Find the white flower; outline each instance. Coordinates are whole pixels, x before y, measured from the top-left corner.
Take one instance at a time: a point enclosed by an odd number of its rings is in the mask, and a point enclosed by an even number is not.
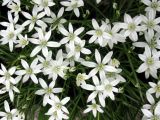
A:
[[[37,7],[38,6],[34,6],[33,10],[32,11],[32,15],[30,15],[30,14],[26,12],[22,12],[22,13],[24,16],[24,17],[28,19],[28,20],[23,23],[22,26],[26,26],[29,25],[29,32],[34,28],[35,24],[36,24],[42,27],[43,28],[47,27],[46,23],[45,23],[41,20],[40,19],[45,16],[45,13],[44,12],[38,13],[39,11]]]
[[[29,39],[30,42],[37,45],[33,50],[30,55],[30,57],[33,57],[37,54],[42,50],[42,54],[45,56],[49,55],[48,54],[48,47],[60,47],[60,43],[51,41],[47,41],[50,39],[51,35],[51,30],[50,30],[47,32],[43,33],[42,29],[37,29],[39,38],[38,39],[30,38]]]
[[[154,12],[158,11],[159,13],[160,9],[160,1],[154,0],[141,0],[144,4],[148,6],[145,10],[145,11],[149,12],[154,11]]]
[[[67,56],[67,58],[69,58],[73,56],[75,56],[75,60],[77,60],[77,62],[80,57],[80,53],[87,54],[85,55],[91,54],[91,51],[89,49],[85,48],[84,49],[85,43],[87,41],[83,40],[78,43],[75,43],[75,46],[71,46],[71,44],[68,45],[68,47],[70,50],[70,51]]]
[[[99,75],[101,79],[105,78],[105,73],[108,72],[116,72],[117,70],[116,68],[110,65],[106,65],[110,60],[112,56],[113,52],[112,51],[107,54],[103,59],[104,60],[101,60],[101,56],[98,50],[96,48],[95,53],[95,58],[97,63],[93,62],[85,61],[80,62],[82,63],[82,65],[92,68],[94,68],[90,71],[89,76],[91,77],[97,74],[98,71],[99,73]]]
[[[143,105],[142,109],[141,109],[144,115],[142,119],[143,120],[153,120],[151,119],[155,120],[159,120],[157,119],[160,118],[160,101],[156,103],[155,102],[155,101],[152,95],[147,91],[146,94],[147,99],[150,104],[147,104]],[[153,115],[152,113],[159,114],[157,115]],[[153,83],[148,83],[151,84]]]
[[[96,2],[98,5],[101,1],[102,0],[96,0]]]
[[[70,45],[70,47],[74,47],[74,43],[77,42],[78,43],[82,40],[77,36],[79,35],[84,31],[84,27],[81,27],[77,29],[74,31],[73,32],[73,27],[71,23],[70,22],[68,27],[69,31],[68,32],[65,28],[61,27],[60,26],[59,30],[65,37],[61,40],[60,41],[61,44],[66,44],[68,41]]]
[[[148,45],[153,53],[156,53],[158,48],[159,51],[160,49],[160,34],[158,33],[156,33],[152,38],[151,32],[145,32],[145,38],[146,42],[137,42],[133,43],[133,46],[137,47],[146,48],[144,47]]]
[[[34,83],[37,84],[38,84],[38,80],[36,76],[36,73],[37,75],[40,71],[41,73],[41,67],[42,69],[41,65],[37,65],[38,63],[38,59],[37,58],[33,60],[30,66],[28,64],[25,60],[21,59],[21,63],[24,69],[25,70],[19,70],[15,72],[15,74],[20,76],[24,75],[22,80],[24,81],[22,82],[26,82],[30,77]]]
[[[50,68],[45,70],[45,74],[46,72],[49,76],[49,79],[52,78],[54,82],[56,80],[59,75],[61,78],[64,78],[65,74],[65,72],[67,68],[68,63],[67,63],[63,61],[62,50],[60,50],[57,52],[56,59],[56,60],[51,61],[51,65]]]
[[[105,98],[108,97],[109,97],[113,100],[115,100],[115,98],[114,93],[118,93],[118,89],[115,87],[119,82],[119,80],[114,80],[110,82],[109,80],[105,79],[104,79],[102,83],[104,84],[102,84],[104,88],[103,94]]]
[[[140,16],[135,16],[134,18],[130,18],[132,17],[128,14],[125,14],[124,17],[124,22],[126,23],[118,23],[117,26],[119,28],[123,28],[124,29],[123,33],[124,31],[124,36],[127,36],[125,37],[129,36],[129,38],[133,41],[137,41],[138,39],[138,37],[137,32],[142,31],[146,30],[145,29],[143,26],[139,26],[139,25],[142,21],[142,17]]]
[[[87,34],[91,35],[93,36],[89,39],[89,43],[92,43],[96,41],[98,42],[100,46],[103,46],[104,39],[111,39],[111,35],[106,32],[105,33],[106,25],[104,24],[103,23],[100,27],[98,24],[96,20],[94,19],[92,19],[92,25],[94,29],[95,30],[91,30],[86,33]]]
[[[154,111],[151,111],[147,109],[141,109],[141,111],[142,111],[144,115],[143,120],[159,120],[160,118],[160,104],[159,104],[152,110]]]
[[[100,105],[96,104],[96,102],[94,101],[92,101],[92,105],[87,105],[88,108],[84,110],[83,114],[84,113],[87,113],[91,111],[92,111],[92,112],[94,116],[95,118],[97,114],[97,111],[101,113],[103,113],[103,110],[102,110]]]
[[[13,109],[11,110],[8,102],[5,100],[4,102],[4,106],[5,112],[0,112],[0,116],[2,117],[1,120],[20,120],[16,118],[17,109]]]
[[[156,98],[159,98],[160,96],[160,81],[156,84],[152,82],[149,82],[149,85],[152,87],[147,91],[151,94],[155,93],[156,94]]]
[[[107,43],[109,45],[110,49],[112,49],[114,44],[117,44],[119,42],[125,42],[125,38],[126,39],[122,34],[118,33],[120,29],[118,28],[116,24],[115,24],[112,28],[110,24],[106,24],[104,21],[102,24],[106,25],[105,32],[107,32],[110,36],[110,38],[106,39],[104,39],[104,42],[102,46],[105,46]]]
[[[147,12],[146,15],[147,16],[141,15],[142,21],[142,26],[147,30],[148,34],[150,37],[151,39],[154,35],[154,31],[159,32],[160,30],[160,26],[159,25],[160,21],[160,17],[156,18],[156,14],[153,12]]]
[[[102,106],[105,107],[105,97],[104,99],[103,93],[104,87],[101,85],[99,80],[97,76],[93,76],[92,78],[94,85],[86,84],[82,84],[81,87],[86,90],[93,91],[88,97],[87,102],[89,102],[93,100],[95,100],[95,99],[97,96],[98,94],[99,101]]]
[[[15,78],[11,77],[15,74],[16,68],[17,67],[11,67],[8,71],[3,64],[1,64],[0,77],[1,75],[0,79],[0,83],[1,83],[5,84],[7,89],[9,89],[11,85],[11,83],[14,84],[16,84],[16,82]]]
[[[147,99],[149,103],[150,104],[147,104],[143,105],[143,109],[147,109],[148,110],[153,111],[157,104],[156,104],[154,99],[152,95],[147,91],[146,94]],[[159,103],[160,103],[160,102],[159,101]]]
[[[15,115],[17,119],[18,120],[25,120],[25,114],[22,112],[17,110],[16,115]]]
[[[89,79],[89,77],[90,76],[86,75],[86,73],[78,73],[77,77],[76,78],[76,85],[79,86],[83,84],[86,84],[85,80]]]
[[[157,78],[157,69],[159,69],[160,67],[160,63],[159,58],[160,56],[158,52],[153,54],[150,48],[148,47],[150,46],[145,46],[145,50],[143,54],[140,54],[138,55],[139,57],[144,63],[141,64],[137,71],[139,73],[145,72],[145,78],[148,79],[149,77],[149,73],[152,77]]]
[[[83,0],[67,0],[69,1],[64,1],[60,2],[61,4],[62,5],[68,7],[64,10],[67,11],[72,11],[73,10],[76,16],[79,17],[80,15],[79,9],[77,8],[84,6],[84,4]]]
[[[122,70],[123,69],[117,69],[117,71],[115,72],[107,72],[106,74],[106,78],[110,81],[114,81],[115,80],[121,82],[126,82],[125,78],[120,75],[120,74]]]
[[[12,103],[14,100],[14,92],[19,93],[20,93],[19,89],[11,83],[9,88],[6,87],[6,85],[7,84],[3,84],[5,85],[5,87],[4,87],[0,90],[0,94],[3,94],[7,92],[9,93],[9,97]],[[17,80],[15,84],[17,84],[18,83],[20,79],[18,81]]]
[[[13,3],[8,5],[7,7],[11,9],[10,12],[15,14],[14,15],[14,17],[15,15],[16,17],[21,10],[21,6],[20,8],[21,2],[18,0],[15,4],[13,1]]]
[[[41,65],[43,69],[42,70],[42,71],[45,75],[48,74],[44,72],[48,69],[49,69],[49,68],[51,65],[51,61],[53,60],[52,57],[52,51],[49,51],[48,54],[48,56],[44,56],[45,58],[42,57],[38,55],[37,57],[38,59],[41,63],[38,65]]]
[[[113,66],[117,68],[117,71],[115,72],[107,72],[106,75],[106,80],[107,78],[110,82],[115,80],[121,82],[126,82],[125,78],[120,75],[120,74],[122,71],[122,69],[118,68],[120,64],[120,63],[117,59],[113,58],[115,59],[111,59],[109,62],[109,65]]]
[[[29,39],[28,41],[27,35],[23,36],[20,34],[18,36],[19,39],[15,42],[18,44],[14,47],[19,47],[23,48],[27,45],[29,44]]]
[[[52,81],[49,85],[49,87],[44,80],[40,78],[39,77],[39,82],[43,89],[41,89],[36,91],[35,94],[40,95],[44,95],[43,100],[43,106],[47,106],[46,105],[51,95],[55,95],[53,94],[58,93],[62,92],[63,89],[61,88],[54,88],[55,85],[55,81]]]
[[[68,119],[68,116],[65,114],[69,114],[69,112],[65,106],[64,106],[70,99],[70,97],[66,97],[61,100],[56,96],[51,95],[51,99],[49,100],[48,101],[49,104],[52,105],[52,106],[45,115],[51,115],[49,119],[52,120],[56,119],[57,120],[62,120],[62,118],[67,119]]]
[[[52,1],[54,0],[31,0],[34,2],[38,5],[40,10],[43,10],[44,9],[45,14],[48,16],[50,16],[51,11],[49,7],[51,7],[55,5],[56,4]]]
[[[11,23],[7,28],[6,30],[2,30],[1,29],[0,34],[3,38],[0,39],[2,45],[3,43],[3,45],[9,43],[9,48],[11,52],[13,51],[13,47],[14,43],[16,43],[18,33],[19,35],[23,29],[24,28],[19,28],[15,30],[13,23]]]
[[[2,6],[8,5],[14,2],[19,2],[19,0],[3,0]]]
[[[16,28],[16,23],[18,22],[19,18],[19,16],[18,15],[13,18],[13,17],[10,11],[9,10],[7,16],[8,14],[8,21],[10,22],[0,22],[0,26],[1,25],[8,28],[12,22],[13,26],[14,24]]]
[[[44,20],[47,24],[48,23],[52,24],[51,29],[53,29],[53,30],[57,28],[57,26],[59,30],[60,27],[65,27],[63,25],[67,20],[63,18],[62,18],[64,11],[64,7],[60,8],[60,9],[56,17],[55,13],[51,12],[51,18],[43,18],[43,22]]]

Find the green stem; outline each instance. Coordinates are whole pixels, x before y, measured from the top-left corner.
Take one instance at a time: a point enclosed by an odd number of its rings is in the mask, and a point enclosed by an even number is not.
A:
[[[98,111],[98,115],[97,120],[100,120],[100,113]]]
[[[123,44],[123,46],[126,52],[125,51],[126,54],[131,68],[135,79],[136,81],[139,92],[140,96],[142,101],[144,101],[141,89],[141,86],[140,86],[138,78],[136,73],[132,62],[129,54],[128,55],[128,51],[127,48],[125,44]]]

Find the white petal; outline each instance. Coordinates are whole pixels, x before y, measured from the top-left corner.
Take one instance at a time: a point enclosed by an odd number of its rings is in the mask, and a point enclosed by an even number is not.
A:
[[[80,63],[85,66],[90,67],[92,68],[97,66],[97,64],[93,62],[84,61]]]
[[[66,28],[60,27],[59,30],[63,35],[68,36],[69,32],[65,29]]]
[[[25,12],[21,12],[24,16],[25,17],[29,19],[32,19],[32,17],[29,13]]]
[[[40,53],[41,48],[42,47],[38,46],[34,48],[30,55],[30,57],[34,57],[39,51]]]
[[[82,84],[81,87],[86,90],[92,91],[96,89],[95,88],[93,85],[86,84]]]
[[[9,96],[12,103],[14,99],[14,95],[12,90],[9,90]]]
[[[99,69],[95,68],[91,70],[89,74],[90,78],[91,77],[97,74],[98,70]]]
[[[148,110],[146,109],[141,109],[144,115],[150,118],[152,116],[154,115]]]
[[[99,27],[99,26],[96,20],[94,19],[92,19],[92,24],[94,28],[94,29],[98,29]]]
[[[33,74],[30,76],[32,80],[35,84],[38,84],[38,80],[36,76]]]
[[[45,93],[45,92],[42,88],[41,90],[37,90],[35,93],[35,94],[40,95],[46,94]]]
[[[75,30],[74,34],[77,35],[81,34],[84,30],[84,27],[82,27],[78,28],[77,30]]]
[[[4,103],[4,107],[6,112],[10,112],[10,108],[8,103],[5,99]]]
[[[100,65],[101,61],[101,57],[99,52],[96,48],[95,53],[95,58],[98,64],[99,63]]]
[[[148,68],[146,64],[147,63],[142,63],[144,64],[141,64],[139,68],[137,70],[138,73],[142,73],[142,72],[146,71],[147,67]]]
[[[104,106],[105,108],[105,99],[102,94],[99,94],[98,97],[99,97],[99,101],[103,108]]]
[[[154,104],[155,102],[155,101],[151,94],[150,93],[146,93],[146,95],[147,99],[150,104]]]
[[[39,82],[41,86],[45,89],[49,87],[48,86],[45,81],[41,78],[39,78]]]
[[[130,15],[126,14],[124,16],[124,21],[127,23],[132,23],[133,21]]]
[[[103,58],[102,63],[105,64],[109,62],[110,61],[113,54],[113,51],[110,52]]]
[[[61,44],[57,42],[48,42],[47,46],[50,47],[60,47]]]
[[[75,8],[74,11],[75,14],[78,18],[80,15],[80,13],[78,8]]]
[[[66,98],[62,99],[61,103],[64,105],[70,100],[70,97],[64,97]]]
[[[89,96],[87,100],[87,102],[89,102],[93,100],[94,100],[97,95],[97,93],[99,92],[95,91],[93,92],[89,95]]]

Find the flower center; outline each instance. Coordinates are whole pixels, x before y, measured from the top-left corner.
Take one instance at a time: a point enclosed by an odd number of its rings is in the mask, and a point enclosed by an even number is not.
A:
[[[156,2],[152,2],[151,4],[151,8],[156,9],[158,8],[158,3]]]
[[[10,79],[11,75],[7,72],[6,71],[5,76],[6,80]]]
[[[151,58],[147,58],[147,64],[149,65],[153,65],[154,63],[154,62],[153,58],[149,57]]]
[[[154,115],[151,117],[151,120],[160,120],[160,116]]]
[[[96,32],[97,37],[98,36],[102,36],[103,33],[101,29],[97,29]]]
[[[54,72],[58,73],[61,69],[61,67],[59,66],[55,66],[53,69]]]
[[[14,33],[13,32],[9,32],[8,36],[7,36],[9,40],[12,39],[13,39],[14,35]]]
[[[42,48],[43,47],[46,47],[47,45],[47,41],[45,40],[41,40],[40,44]]]
[[[160,85],[158,85],[156,89],[156,91],[160,93]]]
[[[44,68],[47,68],[49,65],[49,61],[45,61],[42,63]]]
[[[92,108],[95,109],[97,108],[97,104],[93,103],[95,104],[92,104]]]
[[[46,90],[45,90],[47,94],[51,94],[52,93],[52,89],[50,88],[46,88]]]
[[[73,4],[72,3],[72,8],[77,8],[78,6],[77,2]]]
[[[25,39],[21,39],[23,40],[20,40],[20,44],[23,45],[27,45],[28,43],[29,42]]]
[[[26,73],[30,75],[33,73],[33,70],[30,68],[26,70]]]
[[[151,38],[151,41],[149,45],[151,48],[156,48],[157,44],[157,42],[154,36],[152,40]]]
[[[75,39],[75,35],[73,33],[69,33],[69,37],[68,35],[69,39],[70,41],[71,39],[71,41]]]
[[[107,78],[112,78],[116,76],[117,75],[113,72],[107,72],[106,75]]]
[[[32,22],[36,22],[37,20],[37,16],[33,16],[32,18]]]
[[[105,86],[105,90],[111,92],[112,90],[112,85],[109,84]]]
[[[57,117],[57,112],[56,110],[53,114],[53,116]]]
[[[77,80],[80,81],[81,81],[85,80],[84,76],[82,74],[78,74],[77,76]]]
[[[18,5],[14,5],[13,8],[15,11],[20,11],[20,6]]]
[[[153,20],[151,20],[147,22],[147,27],[151,29],[154,28],[155,24]]]
[[[11,113],[7,113],[7,120],[12,120],[12,114]]]
[[[80,52],[81,51],[81,47],[82,46],[78,45],[76,46],[75,47],[75,51]]]
[[[128,29],[132,31],[134,31],[136,29],[136,25],[133,23],[129,23],[128,25]]]
[[[62,108],[62,104],[60,103],[56,103],[56,107],[58,110]]]
[[[48,6],[48,0],[43,0],[43,6],[46,7]]]
[[[112,31],[107,32],[112,36],[113,35]]]
[[[104,66],[104,64],[100,63],[97,68],[99,69],[97,70],[103,70]]]

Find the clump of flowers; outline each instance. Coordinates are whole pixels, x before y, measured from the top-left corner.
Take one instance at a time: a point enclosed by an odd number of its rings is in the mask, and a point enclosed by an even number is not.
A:
[[[4,103],[4,109],[0,110],[0,120],[19,120],[32,119],[29,115],[29,109],[34,113],[32,106],[36,106],[38,113],[42,115],[41,111],[44,109],[43,114],[47,119],[51,120],[74,119],[73,115],[77,108],[82,111],[79,116],[84,116],[90,112],[93,114],[93,119],[99,118],[100,114],[105,114],[109,104],[120,102],[127,106],[132,106],[124,101],[130,99],[135,102],[135,98],[130,97],[128,90],[128,86],[133,88],[137,100],[137,88],[143,103],[145,103],[143,91],[145,93],[148,103],[135,109],[141,109],[141,113],[143,113],[142,120],[160,120],[160,83],[159,79],[160,59],[160,18],[158,14],[160,10],[160,1],[156,0],[142,0],[140,4],[144,4],[145,14],[140,14],[132,17],[129,13],[123,14],[122,21],[117,18],[114,22],[105,17],[104,21],[104,14],[97,8],[105,2],[105,0],[93,0],[93,3],[88,0],[64,0],[60,1],[56,0],[36,0],[26,1],[29,5],[24,5],[23,1],[17,0],[3,0],[1,5],[8,10],[7,15],[8,19],[0,22],[1,27],[0,32],[0,52],[4,61],[1,61],[0,72],[0,94],[5,96],[0,97],[0,101]],[[103,16],[103,19],[98,19],[90,15],[90,6],[87,10],[88,5],[92,6],[96,10]],[[146,82],[144,86],[139,76],[144,73],[144,79],[149,80],[149,84],[150,88],[146,92]],[[114,2],[113,7],[114,11],[118,14],[118,4]],[[112,119],[117,120],[113,112]],[[35,112],[34,119],[38,119],[40,115],[37,117]],[[79,107],[79,100],[82,100],[82,104]],[[73,108],[74,111],[70,112]],[[13,57],[8,57],[13,55]]]

